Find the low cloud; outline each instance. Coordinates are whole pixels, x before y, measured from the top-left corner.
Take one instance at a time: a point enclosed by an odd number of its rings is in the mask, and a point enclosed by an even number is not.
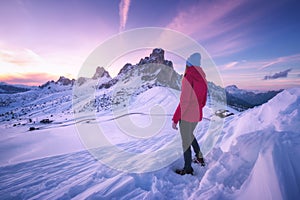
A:
[[[287,74],[293,69],[287,69],[287,70],[275,73],[276,74],[270,75],[266,75],[263,80],[276,79],[281,78],[285,78],[289,75]]]
[[[50,80],[54,80],[58,79],[58,77],[54,75],[46,73],[20,73],[16,74],[1,74],[0,77],[0,82],[5,82],[11,84],[18,84],[35,86],[44,84],[45,83]]]

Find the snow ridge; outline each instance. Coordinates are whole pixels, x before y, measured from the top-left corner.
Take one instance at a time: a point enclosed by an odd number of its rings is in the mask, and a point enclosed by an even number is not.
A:
[[[177,159],[164,168],[156,171],[145,173],[128,173],[116,170],[97,161],[86,151],[82,149],[74,153],[67,152],[45,157],[25,161],[0,167],[0,196],[6,199],[19,198],[34,199],[39,198],[48,199],[109,199],[113,198],[124,199],[272,199],[297,199],[300,195],[300,166],[298,161],[300,157],[299,113],[300,97],[300,88],[292,88],[284,91],[263,105],[229,117],[225,121],[225,127],[212,151],[205,156],[208,166],[203,168],[194,164],[196,175],[179,176],[173,172],[174,169],[183,166],[183,160],[181,156],[180,140],[168,149],[165,154],[161,155],[161,159],[166,159],[171,155],[180,155]],[[116,136],[111,138],[122,150],[144,154],[150,151],[156,151],[175,137],[179,135],[170,129],[170,116],[160,135],[144,140],[127,140],[120,135],[118,128],[114,127],[113,121],[107,121],[102,127],[106,127]],[[170,95],[163,86],[147,90],[148,94],[142,93],[133,101],[137,111],[145,111],[145,108],[157,103],[167,106],[171,110],[178,102],[164,101],[164,94]],[[33,149],[31,145],[25,147],[23,134],[14,134],[14,139],[10,140],[6,136],[0,140],[1,145],[18,146],[25,152],[29,149]],[[70,132],[71,124],[63,129],[59,127],[53,128],[46,134],[45,130],[38,130],[34,133],[39,135],[41,142],[43,134],[49,140],[54,134],[58,137],[63,135],[61,130]],[[210,122],[205,120],[198,125],[195,134],[203,149],[206,138],[204,133]],[[111,154],[108,148],[104,147],[98,150],[103,153],[103,157],[111,159],[118,159],[118,155]],[[151,97],[151,91],[156,94],[158,89],[161,96],[159,101]],[[4,148],[12,160],[14,148]],[[144,161],[145,166],[155,164],[152,159]],[[43,151],[49,152],[54,148],[44,145]],[[135,120],[143,124],[143,118],[135,116]],[[178,97],[174,89],[174,99]],[[32,136],[28,141],[36,137]]]

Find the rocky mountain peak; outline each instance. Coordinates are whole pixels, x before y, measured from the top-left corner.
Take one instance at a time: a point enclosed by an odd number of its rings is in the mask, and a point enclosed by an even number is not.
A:
[[[118,74],[118,75],[126,73],[133,68],[132,64],[130,63],[126,63],[122,68]]]
[[[156,61],[154,62],[159,63],[163,64],[165,59],[164,58],[164,50],[160,48],[155,48],[150,55],[150,60],[152,61]]]
[[[92,78],[92,79],[96,80],[96,79],[104,77],[111,78],[110,74],[109,76],[108,70],[107,72],[103,67],[99,67],[99,65],[96,69],[96,71]]]
[[[62,85],[73,85],[75,81],[75,79],[71,79],[73,80],[67,78],[63,76],[60,76],[58,80],[55,82]]]
[[[114,85],[119,82],[119,83],[124,82],[127,86],[131,84],[131,80],[135,80],[139,77],[141,81],[141,87],[148,88],[155,86],[163,86],[168,87],[179,90],[180,88],[180,82],[181,78],[179,74],[174,70],[172,61],[165,60],[164,53],[166,52],[160,48],[154,48],[152,52],[149,57],[142,58],[139,63],[133,65],[130,63],[125,64],[121,69],[116,77],[103,84],[99,86],[99,89],[108,88]],[[134,81],[132,83],[134,87],[138,87]]]
[[[173,64],[172,61],[166,60],[165,61],[164,55],[165,51],[163,49],[159,48],[154,48],[152,52],[149,57],[146,57],[140,60],[140,63],[139,61],[138,65],[142,65],[152,63],[163,64],[173,68]]]

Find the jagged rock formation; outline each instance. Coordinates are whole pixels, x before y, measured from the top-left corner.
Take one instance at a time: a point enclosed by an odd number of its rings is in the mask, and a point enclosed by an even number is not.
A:
[[[73,85],[75,81],[75,79],[69,79],[63,76],[59,76],[61,77],[56,81],[56,84],[66,85],[64,86],[69,85]]]
[[[95,80],[103,77],[111,78],[111,77],[107,71],[102,67],[99,67],[99,65],[96,69],[96,71],[92,78],[93,79]]]
[[[160,48],[155,48],[150,55],[150,57],[146,57],[140,60],[140,63],[139,61],[138,65],[142,65],[152,63],[163,64],[171,67],[172,68],[173,68],[173,64],[172,61],[166,60],[165,61],[164,54],[164,50]]]
[[[165,60],[164,55],[164,50],[159,48],[155,48],[152,52],[149,57],[142,58],[137,65],[133,65],[130,63],[125,64],[116,77],[111,80],[110,81],[99,86],[99,89],[108,88],[116,84],[121,82],[128,85],[128,83],[138,77],[139,77],[141,81],[139,86],[144,87],[147,85],[147,87],[160,86],[169,87],[180,91],[180,83],[181,77],[173,68],[173,64],[171,61]]]

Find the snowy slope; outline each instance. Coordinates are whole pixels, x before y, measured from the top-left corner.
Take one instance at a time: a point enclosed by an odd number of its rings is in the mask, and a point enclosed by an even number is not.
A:
[[[206,152],[207,167],[201,168],[194,164],[195,176],[187,175],[183,177],[173,173],[173,169],[183,167],[183,161],[179,133],[171,129],[171,116],[164,116],[165,123],[160,132],[152,137],[141,139],[131,137],[121,132],[114,120],[110,120],[113,115],[109,113],[99,116],[94,120],[83,119],[82,123],[87,126],[94,123],[100,123],[107,128],[111,141],[123,151],[134,152],[142,159],[152,152],[163,150],[157,159],[170,162],[164,167],[156,170],[143,173],[129,173],[116,170],[94,159],[88,151],[83,150],[83,146],[79,144],[80,139],[71,123],[56,125],[49,125],[48,129],[29,132],[25,129],[10,128],[6,129],[2,126],[0,145],[1,149],[0,186],[0,193],[1,199],[298,199],[300,195],[300,165],[298,161],[300,157],[300,88],[294,88],[282,92],[265,104],[236,115],[226,118],[223,131],[220,135],[216,135],[217,143],[211,150]],[[176,108],[179,92],[161,87],[157,87],[140,94],[132,99],[130,113],[149,113],[149,109],[157,104],[165,107],[166,114]],[[195,134],[200,143],[202,149],[208,149],[208,136],[206,132],[210,125],[210,120],[203,120],[197,127]],[[105,158],[109,158],[117,163],[121,160],[124,165],[134,166],[129,157],[123,159],[120,154],[113,154],[110,147],[102,147],[96,150]],[[130,117],[141,126],[145,126],[149,121],[148,115],[136,114],[131,114]],[[155,167],[157,157],[141,160],[141,168]],[[205,108],[206,116],[210,114],[210,108]]]

